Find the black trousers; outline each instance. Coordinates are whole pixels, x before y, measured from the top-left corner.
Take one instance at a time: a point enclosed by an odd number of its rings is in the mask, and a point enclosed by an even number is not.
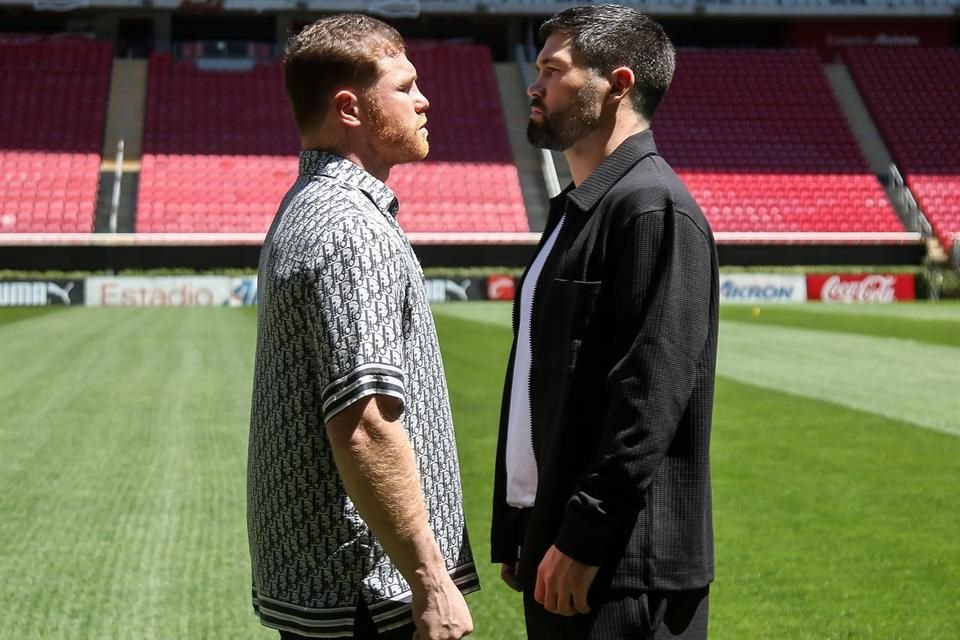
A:
[[[358,599],[354,625],[354,631],[353,640],[411,640],[416,629],[412,621],[407,625],[387,631],[378,632],[373,622],[371,615],[362,598]],[[279,631],[281,640],[314,640],[307,636],[285,631]]]
[[[528,640],[707,640],[709,587],[695,590],[668,592],[652,592],[618,596],[595,607],[590,613],[567,617],[548,612],[534,600],[531,593],[524,593],[524,609]]]

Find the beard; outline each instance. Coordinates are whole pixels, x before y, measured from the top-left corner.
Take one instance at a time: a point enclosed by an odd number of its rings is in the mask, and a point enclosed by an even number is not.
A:
[[[377,100],[371,98],[369,105],[370,124],[374,137],[379,143],[381,159],[393,164],[398,164],[422,160],[427,157],[429,150],[429,144],[425,135],[420,130],[420,126],[425,122],[425,118],[419,116],[416,125],[411,125],[396,117],[385,114]]]
[[[576,94],[573,102],[568,109],[552,114],[543,111],[540,122],[535,122],[532,118],[528,121],[527,132],[527,139],[535,147],[556,151],[564,151],[594,131],[599,120],[597,105],[598,91],[592,83],[587,83]],[[534,101],[532,105],[545,109],[541,103]]]

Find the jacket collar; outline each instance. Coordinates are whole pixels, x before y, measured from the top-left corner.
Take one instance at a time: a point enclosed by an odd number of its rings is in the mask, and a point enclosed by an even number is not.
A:
[[[657,153],[652,130],[649,129],[629,137],[621,143],[581,185],[573,189],[569,187],[559,194],[558,199],[565,196],[576,208],[583,212],[590,211],[603,196],[638,162],[643,158]]]
[[[353,186],[364,192],[374,205],[384,213],[396,217],[399,208],[397,199],[394,192],[384,183],[354,163],[336,154],[319,150],[302,150],[299,156],[299,173],[301,177],[324,176]]]

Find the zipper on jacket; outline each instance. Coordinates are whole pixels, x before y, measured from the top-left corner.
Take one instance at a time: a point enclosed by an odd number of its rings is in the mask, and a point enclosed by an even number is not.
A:
[[[536,297],[538,286],[550,256],[556,248],[564,227],[565,216],[561,216],[555,231],[556,236],[553,243],[549,248],[549,252],[544,258],[543,264],[532,287],[530,305],[529,334],[530,359],[527,377],[527,389],[529,410],[529,427],[530,443],[535,462],[538,463],[536,448],[534,444],[534,422],[533,418],[534,406],[532,394],[532,378],[534,362],[534,336],[533,325]]]

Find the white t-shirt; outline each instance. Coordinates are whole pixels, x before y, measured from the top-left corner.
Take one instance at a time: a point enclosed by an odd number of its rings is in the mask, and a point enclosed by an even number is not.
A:
[[[543,266],[553,247],[564,222],[562,218],[536,256],[523,283],[518,301],[519,306],[519,324],[516,350],[513,369],[506,449],[506,473],[507,479],[506,500],[509,505],[519,508],[528,508],[534,505],[538,483],[538,476],[532,441],[532,425],[529,390],[531,370],[531,325],[533,298]]]

